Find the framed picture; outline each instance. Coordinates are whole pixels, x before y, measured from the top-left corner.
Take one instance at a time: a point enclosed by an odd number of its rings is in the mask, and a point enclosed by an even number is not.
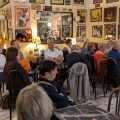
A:
[[[51,4],[62,5],[64,5],[64,0],[51,0]]]
[[[10,0],[1,0],[0,3],[0,8],[1,8],[7,4],[10,3]]]
[[[85,6],[85,0],[72,0],[72,5],[75,6]]]
[[[68,26],[62,26],[62,37],[70,37],[70,27]]]
[[[70,5],[70,1],[72,0],[65,0],[65,5]]]
[[[83,42],[86,38],[86,26],[77,26],[77,42]]]
[[[112,24],[104,24],[104,39],[107,40],[115,40],[116,38],[116,24],[114,23]]]
[[[118,26],[118,40],[120,40],[120,23]]]
[[[95,22],[102,21],[102,8],[98,8],[96,9],[91,9],[90,12],[91,22]]]
[[[8,35],[9,39],[7,40],[12,41],[13,39],[13,29],[11,28],[9,29],[8,30]]]
[[[96,26],[92,26],[92,37],[102,38],[102,26],[100,25]]]
[[[41,5],[37,4],[31,4],[31,10],[41,10]]]
[[[32,3],[43,4],[45,3],[45,0],[29,0],[29,3]]]
[[[86,22],[86,17],[87,11],[84,9],[78,9],[77,12],[77,16],[80,16],[80,20],[76,23],[79,25],[80,24],[85,24]]]
[[[69,23],[68,18],[71,16],[62,16],[62,25],[65,26],[69,26]]]
[[[104,8],[104,22],[116,22],[117,8],[118,7],[111,7],[107,8]]]
[[[120,0],[106,0],[106,3],[118,2]]]
[[[120,22],[120,7],[119,9],[119,24]]]
[[[21,38],[21,40],[19,41],[24,42],[32,42],[32,30],[30,29],[15,29],[15,36],[18,37],[20,36]]]
[[[30,12],[29,7],[20,6],[19,8],[19,6],[15,6],[15,26],[16,28],[21,27],[30,27]]]
[[[103,2],[103,0],[93,0],[93,4],[99,3]]]

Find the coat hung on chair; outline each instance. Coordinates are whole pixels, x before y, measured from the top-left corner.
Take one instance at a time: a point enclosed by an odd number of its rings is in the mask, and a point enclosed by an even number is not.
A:
[[[69,87],[70,85],[71,96],[76,103],[79,103],[79,101],[83,101],[81,100],[88,101],[90,98],[90,86],[88,72],[87,65],[83,63],[79,62],[77,63],[75,63],[68,71],[69,75],[68,79]]]

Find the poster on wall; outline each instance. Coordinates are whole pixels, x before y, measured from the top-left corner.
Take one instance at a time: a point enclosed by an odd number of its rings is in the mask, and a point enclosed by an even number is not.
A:
[[[86,38],[86,26],[77,26],[77,42],[83,42]]]
[[[72,0],[65,0],[65,5],[70,5],[70,1]]]
[[[72,5],[75,6],[85,6],[85,0],[72,0]]]
[[[21,27],[30,27],[30,12],[29,7],[24,7],[22,6],[18,7],[20,6],[15,6],[15,26],[16,28]]]
[[[106,0],[106,3],[118,2],[120,0]]]
[[[99,3],[103,2],[103,0],[93,0],[93,4]]]
[[[62,37],[70,37],[70,27],[68,26],[62,26]]]
[[[32,3],[43,4],[45,3],[45,0],[29,0],[29,3]]]
[[[98,26],[92,26],[92,37],[102,38],[102,26],[100,25]]]
[[[115,40],[116,38],[116,24],[115,23],[113,24],[104,24],[104,39],[107,40]]]

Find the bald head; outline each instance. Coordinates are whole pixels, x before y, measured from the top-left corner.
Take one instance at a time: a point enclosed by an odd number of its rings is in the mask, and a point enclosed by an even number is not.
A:
[[[73,45],[71,49],[72,49],[73,52],[74,50],[80,53],[81,53],[81,51],[80,46],[75,44],[76,45]]]

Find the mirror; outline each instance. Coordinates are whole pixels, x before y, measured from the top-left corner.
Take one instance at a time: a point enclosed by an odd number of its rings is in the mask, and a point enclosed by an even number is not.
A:
[[[52,12],[46,11],[40,12],[42,11],[36,11],[38,12],[36,13],[41,15],[40,20],[37,21],[37,34],[40,38],[41,39],[41,43],[47,43],[47,40],[49,37],[53,37],[55,39],[55,43],[62,43],[66,42],[66,38],[71,37],[73,37],[73,13],[65,12]]]

